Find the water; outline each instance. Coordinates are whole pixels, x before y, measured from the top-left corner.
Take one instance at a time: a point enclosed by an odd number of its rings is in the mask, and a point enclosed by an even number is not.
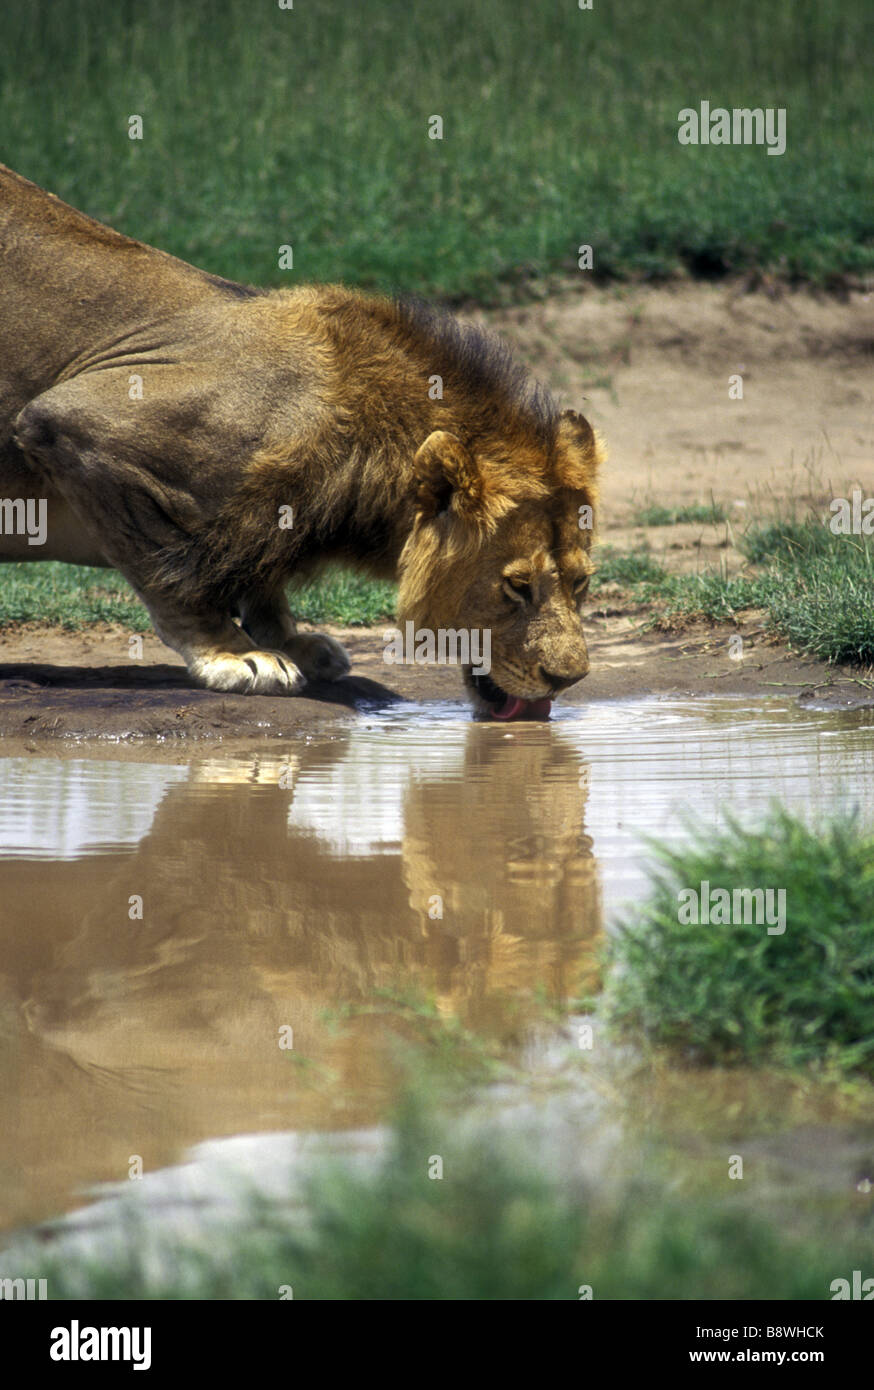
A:
[[[408,707],[288,744],[147,761],[77,749],[59,756],[7,756],[0,770],[0,1228],[67,1208],[92,1183],[124,1177],[138,1155],[147,1171],[178,1158],[189,1145],[208,1138],[267,1130],[336,1129],[373,1124],[398,1085],[394,1050],[412,1028],[414,1000],[428,991],[438,1008],[488,1040],[516,1040],[543,1004],[583,997],[596,986],[598,949],[615,915],[632,910],[646,887],[646,835],[674,841],[730,809],[744,820],[755,818],[775,796],[815,820],[852,805],[874,818],[872,711],[803,711],[789,704],[716,700],[611,702],[562,713],[548,725],[475,724],[453,707]]]

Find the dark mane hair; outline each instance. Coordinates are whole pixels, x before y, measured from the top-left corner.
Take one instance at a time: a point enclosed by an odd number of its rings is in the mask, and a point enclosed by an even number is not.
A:
[[[450,312],[413,295],[394,298],[393,303],[398,325],[402,332],[422,345],[434,362],[434,370],[445,377],[456,376],[468,392],[486,402],[494,401],[529,426],[538,443],[549,447],[554,441],[559,415],[558,407],[551,395],[516,357],[508,344],[494,332],[472,322],[459,320]]]

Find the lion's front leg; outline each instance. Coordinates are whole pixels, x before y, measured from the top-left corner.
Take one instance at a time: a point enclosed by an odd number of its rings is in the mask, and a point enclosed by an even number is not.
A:
[[[306,678],[301,670],[282,653],[251,647],[243,653],[236,654],[227,649],[205,648],[185,654],[186,663],[193,680],[209,689],[231,693],[273,695],[292,695],[300,693],[306,684]]]
[[[349,673],[351,660],[339,641],[327,634],[298,632],[283,589],[279,589],[269,596],[247,596],[240,605],[240,621],[250,637],[261,646],[279,650],[310,680],[334,681]]]
[[[229,692],[294,695],[306,685],[306,673],[286,647],[282,626],[274,630],[275,642],[265,643],[234,624],[229,613],[179,601],[166,586],[154,580],[155,556],[184,542],[191,522],[185,503],[159,475],[159,467],[146,467],[123,429],[118,436],[107,436],[104,417],[97,414],[89,383],[73,380],[47,392],[22,410],[16,420],[17,441],[27,457],[37,463],[75,512],[87,517],[105,558],[124,575],[147,606],[159,637],[182,655],[193,679],[211,689]]]
[[[150,602],[148,593],[143,595],[157,632],[164,642],[182,655],[191,676],[199,684],[213,690],[247,694],[291,695],[299,694],[306,684],[306,674],[288,653],[256,644],[244,630],[228,618],[204,617],[179,610],[160,599]]]

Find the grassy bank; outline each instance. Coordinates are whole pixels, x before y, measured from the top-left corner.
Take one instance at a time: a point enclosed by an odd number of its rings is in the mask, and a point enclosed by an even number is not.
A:
[[[621,1031],[710,1064],[767,1063],[791,1067],[821,1064],[840,1074],[874,1077],[874,835],[848,820],[814,828],[776,808],[763,826],[745,827],[734,821],[682,848],[658,851],[652,894],[621,926],[612,945],[613,970],[608,991],[608,1013]],[[773,889],[770,910],[759,917],[740,899],[725,911],[714,896],[719,889],[733,895],[736,889]],[[708,885],[706,914],[701,907],[703,885]],[[776,893],[785,893],[782,916]]]
[[[646,550],[623,553],[605,545],[597,550],[598,568],[591,587],[594,599],[609,585],[650,610],[652,621],[669,626],[697,619],[713,622],[731,621],[750,609],[764,610],[771,628],[798,648],[826,661],[862,665],[874,663],[874,547],[868,537],[836,536],[815,519],[756,525],[740,542],[749,562],[746,572],[732,577],[713,569],[694,574],[672,574]],[[149,631],[149,617],[122,577],[114,571],[49,563],[0,565],[0,627],[39,621],[75,630],[95,622],[119,622],[132,631]],[[289,592],[294,613],[304,621],[352,626],[381,623],[394,617],[396,586],[343,571],[330,571],[304,589]],[[661,518],[656,524],[674,524]]]
[[[595,595],[610,583],[651,609],[653,621],[669,626],[700,618],[714,622],[729,621],[748,609],[764,610],[770,628],[798,649],[825,661],[863,666],[874,664],[874,544],[868,536],[836,535],[815,518],[755,525],[740,542],[749,564],[743,573],[731,576],[713,569],[694,574],[672,574],[646,550],[624,553],[605,548],[599,553],[599,569],[592,588]]]
[[[597,275],[723,274],[757,266],[820,283],[874,266],[870,91],[862,55],[873,47],[874,12],[860,0],[777,0],[704,7],[692,0],[657,8],[642,0],[581,11],[573,1],[552,5],[381,0],[362,9],[346,0],[321,0],[292,9],[202,0],[66,0],[8,0],[0,49],[0,159],[102,220],[223,275],[264,285],[323,280],[490,300],[554,272],[577,274],[578,246],[592,245]],[[713,106],[786,108],[786,153],[769,157],[764,146],[680,146],[677,113],[704,100]],[[293,246],[293,270],[277,269],[281,245]],[[143,118],[143,140],[128,139],[129,116]],[[427,138],[432,115],[443,117],[443,140]]]

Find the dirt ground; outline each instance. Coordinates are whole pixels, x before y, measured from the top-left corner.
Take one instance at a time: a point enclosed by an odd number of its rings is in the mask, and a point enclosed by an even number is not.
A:
[[[657,541],[659,531],[636,526],[636,512],[650,501],[670,506],[714,500],[725,505],[740,527],[759,504],[770,511],[790,501],[822,501],[858,484],[874,495],[874,294],[850,293],[843,299],[777,289],[748,293],[738,284],[730,288],[681,283],[671,287],[565,293],[543,302],[489,316],[542,380],[566,403],[582,410],[607,439],[611,458],[602,487],[604,526],[611,544],[628,545],[635,536]],[[742,377],[743,400],[729,399],[729,377]],[[686,539],[673,528],[659,528],[670,542]]]
[[[154,739],[178,746],[178,740],[277,738],[405,701],[464,701],[460,672],[450,667],[385,666],[381,629],[329,629],[344,642],[352,658],[354,674],[337,683],[319,686],[296,698],[227,695],[198,689],[190,685],[183,663],[154,637],[145,637],[143,660],[127,660],[127,632],[121,628],[101,627],[83,634],[31,628],[0,636],[0,736],[35,752],[46,739]],[[677,636],[642,631],[639,613],[606,617],[590,616],[587,624],[592,670],[586,680],[562,697],[561,706],[581,706],[591,701],[650,695],[777,695],[806,703],[845,708],[874,704],[874,682],[863,673],[835,668],[790,653],[781,645],[770,642],[753,621],[738,628],[698,629]],[[728,635],[736,630],[744,634],[744,658],[738,662],[729,655]]]
[[[646,543],[663,562],[680,571],[719,563],[736,570],[742,562],[734,542],[752,515],[850,494],[853,485],[874,496],[874,373],[874,298],[855,291],[840,299],[766,287],[757,291],[682,283],[669,288],[570,289],[547,300],[488,316],[564,403],[582,409],[607,439],[611,455],[602,490],[601,538],[622,550]],[[146,737],[150,739],[271,737],[401,699],[463,699],[460,673],[454,669],[385,666],[381,626],[371,631],[335,629],[353,656],[353,676],[295,699],[231,696],[193,689],[178,658],[153,637],[145,639],[143,660],[129,660],[126,631],[106,626],[72,634],[33,626],[0,632],[0,734],[34,747],[44,738]],[[744,659],[731,660],[726,626],[674,635],[641,631],[643,614],[611,607],[602,593],[587,618],[592,668],[589,678],[564,697],[565,705],[643,694],[775,694],[842,706],[874,703],[874,685],[864,672],[842,671],[793,655],[765,638],[754,617],[744,626]],[[725,505],[730,521],[716,525],[640,526],[639,509],[654,502],[672,506],[712,501]],[[743,400],[729,399],[729,376],[742,377]]]

